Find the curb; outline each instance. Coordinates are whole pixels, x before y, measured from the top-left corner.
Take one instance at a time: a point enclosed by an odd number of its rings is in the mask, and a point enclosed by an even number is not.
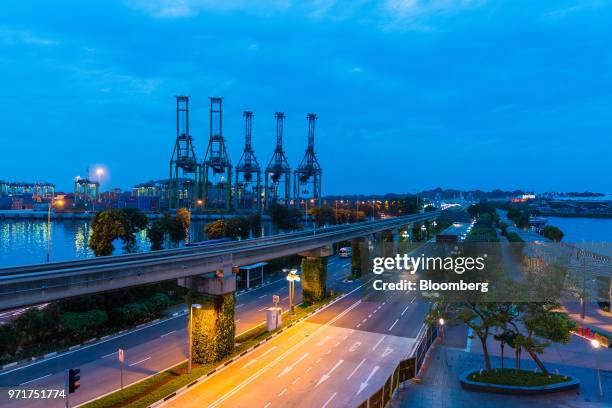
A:
[[[570,375],[566,375],[567,381],[560,383],[538,386],[513,386],[479,382],[468,380],[469,375],[479,372],[479,370],[462,372],[459,378],[462,388],[475,391],[494,393],[526,396],[547,394],[580,388],[580,380],[575,377]]]

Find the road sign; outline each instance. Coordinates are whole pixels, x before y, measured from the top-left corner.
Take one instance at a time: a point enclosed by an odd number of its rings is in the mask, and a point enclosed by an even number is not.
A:
[[[280,299],[279,295],[273,295],[273,302],[274,304],[278,304],[280,300]]]

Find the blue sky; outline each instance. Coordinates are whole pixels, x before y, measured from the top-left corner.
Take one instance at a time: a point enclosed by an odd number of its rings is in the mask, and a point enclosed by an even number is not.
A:
[[[127,188],[140,181],[166,177],[175,134],[174,94],[191,94],[192,128],[198,154],[203,155],[208,135],[208,95],[224,96],[224,132],[233,164],[237,163],[243,144],[242,110],[254,110],[253,144],[260,163],[268,162],[274,146],[274,111],[286,111],[285,145],[290,164],[298,165],[306,145],[306,112],[318,113],[316,147],[324,172],[324,194],[410,192],[436,187],[473,189],[593,190],[611,192],[612,107],[611,1],[359,0],[348,1],[140,0],[86,2],[3,0],[0,15],[0,179],[32,181],[46,179],[67,190],[73,177],[101,163],[110,170],[103,186]]]

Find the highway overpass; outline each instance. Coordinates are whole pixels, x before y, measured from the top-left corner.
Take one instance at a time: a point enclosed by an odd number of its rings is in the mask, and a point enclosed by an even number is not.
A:
[[[49,302],[73,297],[199,275],[208,274],[218,271],[231,271],[232,266],[241,266],[294,254],[310,251],[343,241],[366,236],[379,232],[429,220],[436,218],[441,212],[425,213],[318,229],[315,234],[312,230],[249,240],[221,243],[200,248],[196,247],[82,260],[0,269],[0,310]]]

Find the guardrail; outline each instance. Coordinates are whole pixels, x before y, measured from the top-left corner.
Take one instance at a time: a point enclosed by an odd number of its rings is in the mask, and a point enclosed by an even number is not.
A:
[[[420,371],[427,353],[431,345],[437,337],[437,327],[430,325],[424,325],[417,336],[416,341],[411,351],[411,357],[401,361],[400,362],[381,388],[375,392],[367,399],[357,406],[357,408],[384,408],[389,404],[401,384],[416,377]]]

